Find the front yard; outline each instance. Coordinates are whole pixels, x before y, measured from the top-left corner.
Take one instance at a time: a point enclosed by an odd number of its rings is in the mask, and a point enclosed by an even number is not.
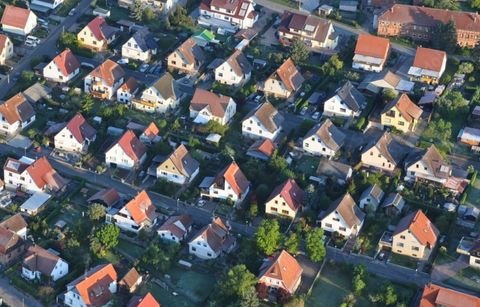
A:
[[[476,292],[480,291],[480,270],[468,267],[459,272],[453,277],[446,280],[446,283],[451,285],[455,287],[465,288]]]

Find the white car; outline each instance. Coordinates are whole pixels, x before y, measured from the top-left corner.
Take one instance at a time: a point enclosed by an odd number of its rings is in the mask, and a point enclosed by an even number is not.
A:
[[[117,63],[122,65],[123,64],[127,64],[129,63],[129,59],[127,58],[123,58],[119,60],[118,59]]]
[[[202,199],[201,198],[198,202],[198,206],[201,207],[203,207],[205,205],[206,201]]]
[[[312,115],[312,119],[314,120],[318,120],[320,117],[320,112],[316,112]]]
[[[76,8],[74,8],[71,10],[70,11],[68,14],[69,16],[73,16],[75,14]]]

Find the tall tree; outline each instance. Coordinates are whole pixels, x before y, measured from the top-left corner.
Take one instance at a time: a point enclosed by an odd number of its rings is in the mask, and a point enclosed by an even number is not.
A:
[[[456,27],[453,21],[450,21],[445,24],[440,24],[435,28],[432,43],[432,47],[436,49],[444,50],[448,53],[452,53],[456,50],[457,40]]]
[[[244,264],[240,264],[231,268],[224,277],[219,280],[217,284],[218,297],[221,301],[225,301],[237,299],[237,300],[242,297],[247,296],[252,287],[253,289],[257,282],[255,275],[250,272]]]
[[[107,251],[108,251],[118,245],[118,237],[120,233],[120,229],[116,225],[112,224],[107,224],[102,227],[95,232],[91,240],[91,249],[93,253],[97,256],[101,257],[105,255]]]
[[[310,259],[315,262],[321,262],[326,255],[326,251],[323,240],[324,232],[322,228],[314,228],[313,230],[307,233],[306,238],[306,248]]]
[[[266,255],[270,255],[274,253],[277,249],[280,243],[281,238],[280,227],[277,220],[272,220],[264,219],[261,223],[256,232],[255,237],[257,247],[260,251]]]
[[[300,243],[300,237],[297,233],[293,232],[285,239],[284,245],[285,249],[290,253],[295,254],[298,252]]]
[[[131,16],[134,20],[138,21],[142,21],[143,15],[143,8],[141,3],[139,0],[135,0],[131,9]]]
[[[90,206],[87,212],[87,214],[90,220],[96,222],[96,221],[100,221],[105,216],[106,212],[105,207],[102,205],[98,203],[94,203],[94,204]]]
[[[290,58],[297,64],[298,64],[307,60],[309,56],[310,52],[307,46],[303,41],[298,39],[294,39],[290,47],[289,54]]]

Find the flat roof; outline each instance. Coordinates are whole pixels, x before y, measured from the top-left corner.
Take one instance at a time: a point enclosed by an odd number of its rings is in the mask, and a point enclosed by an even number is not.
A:
[[[25,201],[20,208],[22,212],[23,211],[31,212],[35,212],[47,202],[51,197],[51,195],[47,193],[41,192],[35,192],[32,196]]]

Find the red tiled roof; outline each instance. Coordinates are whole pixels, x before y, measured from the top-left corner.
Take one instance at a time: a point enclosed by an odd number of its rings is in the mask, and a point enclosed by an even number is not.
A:
[[[96,134],[96,130],[90,125],[80,113],[78,113],[67,123],[66,127],[77,141],[77,142],[81,144],[87,139],[92,140]]]
[[[134,297],[129,304],[128,307],[161,307],[161,306],[156,300],[150,292],[149,292],[142,297]]]
[[[121,66],[115,62],[109,59],[101,64],[91,72],[90,71],[90,76],[98,78],[102,80],[109,86],[111,86],[125,76],[125,72]]]
[[[248,188],[250,184],[249,180],[248,180],[240,169],[236,162],[233,162],[223,170],[216,178],[215,182],[222,181],[221,186],[226,181],[231,187],[234,192],[238,195],[245,193]]]
[[[297,69],[292,59],[288,58],[275,72],[274,74],[276,74],[284,84],[286,88],[290,91],[294,91],[300,88],[304,80],[303,76],[300,73]]]
[[[131,200],[125,205],[126,210],[129,212],[135,223],[140,224],[146,221],[152,222],[156,217],[155,207],[152,202],[152,201],[144,189],[143,191],[138,194]]]
[[[24,95],[19,93],[9,99],[2,104],[0,104],[0,114],[4,116],[6,120],[9,124],[13,124],[18,121],[24,121],[30,118],[36,114],[32,106],[26,99]]]
[[[432,284],[425,285],[420,301],[419,307],[435,307],[439,306],[452,307],[480,307],[480,298],[475,296]]]
[[[112,206],[117,203],[120,199],[120,195],[119,194],[115,188],[109,188],[107,189],[103,189],[96,193],[87,200],[89,202],[101,201],[107,206]]]
[[[127,156],[136,162],[138,162],[146,152],[147,150],[145,146],[136,136],[131,130],[127,130],[117,142],[116,144],[120,146]]]
[[[86,277],[81,277],[71,283],[77,290],[84,303],[88,306],[102,306],[109,302],[113,294],[109,290],[109,286],[112,282],[117,281],[117,273],[112,264],[107,264],[105,265],[100,265],[87,272]]]
[[[417,120],[422,116],[423,110],[419,107],[409,98],[407,94],[403,93],[401,95],[388,104],[383,111],[383,113],[388,111],[395,106],[400,112],[405,119],[406,120],[411,123],[415,120]]]
[[[158,136],[159,132],[160,132],[158,128],[154,122],[151,122],[145,129],[143,132],[143,136],[144,134],[147,138],[152,139]]]
[[[445,51],[437,50],[428,48],[418,47],[416,51],[415,57],[412,66],[415,67],[429,70],[437,72],[440,72],[442,68],[444,60],[448,57]]]
[[[248,150],[249,151],[256,151],[260,152],[265,155],[265,156],[270,157],[272,156],[276,148],[276,145],[269,139],[261,139],[256,141],[252,144]]]
[[[164,223],[159,227],[158,231],[169,231],[177,237],[179,238],[183,238],[183,236],[187,233],[189,228],[192,224],[192,217],[189,215],[184,215],[186,214],[178,216],[173,216],[169,217],[165,223]],[[180,224],[182,225],[184,229],[183,229],[177,225]]]
[[[304,196],[304,192],[297,184],[294,179],[288,179],[281,185],[277,186],[275,190],[271,194],[267,202],[267,203],[274,198],[280,194],[290,208],[295,211],[300,207],[301,207]]]
[[[16,233],[24,229],[28,226],[26,222],[20,213],[18,213],[14,215],[1,222],[0,225],[1,226]]]
[[[296,289],[295,288],[298,282],[301,277],[303,270],[299,263],[294,257],[284,250],[276,255],[271,264],[260,276],[260,282],[262,282],[262,278],[268,278],[277,279],[282,282],[282,288],[283,288],[293,294]]]
[[[63,188],[67,182],[63,177],[61,177],[51,165],[45,156],[39,158],[26,168],[26,170],[29,174],[32,179],[35,183],[38,188],[44,189],[46,186],[53,191],[57,191]]]
[[[8,36],[4,34],[0,34],[0,55],[6,47],[7,42],[9,41],[9,37]]]
[[[71,51],[71,50],[67,48],[61,53],[56,56],[53,60],[53,61],[58,68],[62,74],[64,76],[68,76],[80,67],[80,63],[79,62],[75,56]]]
[[[390,49],[390,43],[388,39],[366,34],[361,33],[358,37],[355,50],[355,54],[372,57],[384,59],[384,61],[387,57]]]
[[[34,14],[29,10],[24,8],[18,7],[11,5],[7,5],[4,10],[1,21],[0,22],[2,25],[7,25],[13,27],[24,29],[26,26],[30,14]]]
[[[435,246],[439,233],[438,229],[431,222],[427,217],[420,209],[415,212],[413,212],[400,220],[394,233],[394,235],[398,234],[408,229],[422,245],[427,246],[427,245],[432,248]]]
[[[87,24],[87,26],[90,30],[97,40],[105,40],[106,38],[102,30],[102,26],[106,23],[104,18],[100,16],[98,16],[95,18]]]
[[[0,226],[0,254],[4,254],[6,253],[12,248],[22,243],[22,239],[16,233],[11,230],[9,230],[3,226]]]
[[[120,282],[120,284],[124,286],[130,290],[135,286],[142,277],[135,268],[136,267],[132,267],[125,275]]]

